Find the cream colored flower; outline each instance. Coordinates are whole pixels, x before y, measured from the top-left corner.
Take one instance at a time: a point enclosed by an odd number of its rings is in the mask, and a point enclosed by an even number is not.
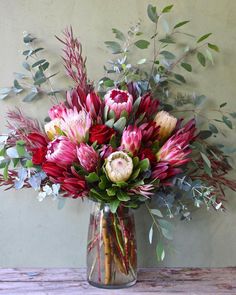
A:
[[[165,139],[170,136],[174,129],[175,129],[177,122],[177,118],[174,117],[167,112],[165,111],[161,111],[157,113],[154,119],[155,123],[156,121],[157,126],[160,126],[159,133],[160,140],[161,139]]]
[[[133,169],[133,165],[132,158],[126,154],[127,153],[120,151],[118,151],[113,153],[106,159],[106,163],[105,167],[107,174],[109,178],[112,182],[118,182],[127,181],[130,177],[132,173]]]
[[[54,140],[55,138],[56,137],[62,135],[62,132],[60,128],[61,128],[61,124],[62,120],[58,118],[54,119],[45,125],[44,128],[47,135],[50,140]]]

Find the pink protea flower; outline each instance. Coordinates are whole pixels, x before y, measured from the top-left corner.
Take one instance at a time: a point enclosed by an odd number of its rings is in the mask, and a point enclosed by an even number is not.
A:
[[[66,111],[66,107],[64,103],[59,103],[61,104],[55,105],[51,108],[50,108],[49,112],[49,116],[51,120],[57,119],[62,117],[62,114]]]
[[[105,99],[105,103],[109,108],[109,110],[113,110],[117,119],[119,119],[122,112],[122,111],[126,111],[129,114],[131,112],[133,103],[133,98],[131,94],[127,91],[125,91],[117,89],[113,89],[109,91],[108,91],[104,98]]]
[[[79,147],[77,147],[77,156],[80,163],[83,168],[88,172],[93,172],[96,170],[98,163],[99,156],[92,146],[90,146],[87,144],[81,143]]]
[[[147,146],[150,143],[152,143],[159,139],[159,126],[153,121],[149,121],[149,122],[141,124],[139,127],[141,129],[142,135],[142,137],[143,143],[144,141]]]
[[[53,162],[59,164],[67,165],[73,163],[74,160],[75,162],[76,156],[76,144],[70,141],[67,137],[63,136],[59,137],[48,144],[46,158],[49,162]]]
[[[102,102],[100,98],[95,92],[92,92],[88,94],[86,98],[86,108],[89,113],[90,113],[92,119],[96,121],[100,121],[101,123],[102,113]]]
[[[141,144],[142,137],[142,133],[140,129],[138,127],[129,125],[124,131],[122,136],[120,149],[130,153],[134,155],[139,151]]]
[[[77,143],[86,142],[88,139],[88,133],[91,126],[91,119],[89,114],[83,109],[82,110],[78,112],[76,108],[74,106],[74,109],[68,109],[63,113],[61,125],[61,129],[72,142]]]
[[[166,162],[158,162],[153,169],[152,176],[153,179],[158,179],[163,181],[164,180],[174,176],[175,175],[180,174],[182,171],[182,169],[178,168],[170,167],[170,165]]]
[[[196,129],[195,124],[195,120],[193,119],[188,122],[185,126],[177,131],[174,135],[170,137],[157,153],[157,159],[162,162],[167,162],[170,166],[175,167],[177,167],[183,165],[191,160],[191,159],[187,157],[192,151],[189,147],[189,146],[191,142],[194,138],[194,133]]]

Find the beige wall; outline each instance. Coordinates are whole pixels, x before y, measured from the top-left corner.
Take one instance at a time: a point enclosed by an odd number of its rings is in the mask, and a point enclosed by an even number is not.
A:
[[[18,51],[23,48],[21,40],[23,31],[31,32],[40,38],[40,43],[47,48],[48,57],[54,62],[59,63],[60,45],[54,37],[55,34],[59,35],[64,27],[71,24],[74,28],[75,33],[80,36],[84,46],[84,51],[88,58],[88,69],[91,79],[96,79],[103,75],[102,65],[108,57],[103,42],[111,38],[110,28],[115,27],[125,30],[131,23],[135,23],[139,18],[144,19],[146,14],[146,6],[149,2],[156,3],[161,7],[170,3],[175,3],[173,18],[180,20],[193,19],[187,31],[199,35],[210,31],[214,33],[213,40],[221,47],[221,52],[214,68],[209,68],[202,72],[199,65],[196,69],[201,75],[190,75],[189,79],[196,91],[204,93],[216,102],[226,99],[230,101],[230,108],[235,110],[236,42],[236,0],[181,0],[177,1],[113,0],[39,0],[0,0],[0,87],[10,85],[13,78],[12,72],[21,70],[20,64],[22,59]],[[36,199],[36,194],[30,190],[18,192],[0,190],[0,267],[29,266],[85,266],[86,233],[88,221],[89,205],[77,200],[69,200],[63,210],[58,210],[55,202],[49,200],[39,203]],[[227,213],[207,212],[203,209],[193,213],[193,221],[189,223],[175,221],[175,237],[172,243],[164,265],[175,266],[223,266],[236,265],[236,237],[235,233],[236,223],[236,194],[229,191],[228,196],[229,200]],[[150,223],[149,217],[142,210],[137,213],[137,224],[140,265],[146,266],[155,264],[154,251],[150,250],[147,240],[147,229]],[[0,102],[0,131],[4,131],[4,115],[8,109],[19,104],[27,113],[42,119],[45,117],[49,104],[46,98],[34,104],[22,104],[18,97],[4,102]],[[56,83],[65,83],[63,76],[63,66]],[[230,144],[235,144],[236,134],[227,139]],[[144,26],[148,31],[149,25],[145,20]]]

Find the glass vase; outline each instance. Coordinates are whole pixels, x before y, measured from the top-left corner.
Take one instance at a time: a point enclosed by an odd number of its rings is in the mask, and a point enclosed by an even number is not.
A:
[[[94,203],[92,211],[90,215],[90,220],[88,233],[87,256],[87,279],[90,284],[97,287],[110,289],[123,288],[131,286],[135,284],[137,279],[137,254],[134,215],[132,209],[123,207],[119,207],[114,215],[111,211],[109,204]]]

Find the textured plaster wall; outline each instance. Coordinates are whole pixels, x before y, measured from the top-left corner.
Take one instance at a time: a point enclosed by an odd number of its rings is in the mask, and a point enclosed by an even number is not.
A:
[[[81,0],[0,0],[0,87],[10,85],[13,79],[12,73],[21,70],[22,58],[19,51],[23,49],[22,42],[22,31],[28,31],[38,36],[40,44],[47,48],[47,55],[52,62],[56,64],[56,71],[60,66],[60,74],[55,82],[65,85],[63,68],[60,64],[60,45],[54,37],[55,34],[59,35],[64,27],[71,24],[74,28],[75,33],[80,37],[84,45],[84,52],[88,58],[88,71],[91,79],[96,79],[103,75],[102,66],[108,57],[102,41],[109,40],[112,36],[110,28],[115,27],[123,30],[140,19],[146,19],[146,5],[150,2],[142,0],[89,0],[85,1]],[[50,200],[40,203],[36,200],[36,194],[30,190],[17,192],[0,190],[0,267],[33,266],[53,267],[58,266],[76,267],[85,265],[85,257],[86,237],[89,209],[88,203],[70,199],[63,210],[58,210],[56,203]],[[193,74],[189,76],[191,87],[200,93],[205,93],[215,102],[227,99],[232,110],[236,108],[235,95],[236,57],[235,53],[236,43],[236,0],[192,0],[166,1],[150,1],[160,7],[171,3],[175,4],[173,19],[181,21],[190,19],[192,22],[186,31],[199,35],[210,31],[214,33],[213,39],[222,49],[214,68],[209,67],[204,72],[198,64],[195,68],[199,75]],[[229,190],[228,195],[229,200],[227,213],[219,214],[202,209],[193,213],[193,221],[189,223],[174,221],[175,229],[174,239],[169,248],[167,258],[163,265],[172,266],[227,266],[236,264],[236,237],[235,233],[236,223],[236,195]],[[149,218],[143,209],[136,213],[137,221],[139,256],[140,266],[149,266],[155,264],[154,253],[149,247],[146,233],[150,223]],[[14,98],[0,103],[0,132],[4,131],[4,115],[10,107],[20,106],[30,115],[43,119],[49,106],[49,102],[45,99],[33,104],[27,104],[21,103],[19,98]],[[235,145],[236,136],[235,134],[226,140],[232,145]],[[145,20],[144,24],[145,30],[149,30],[150,24]]]

